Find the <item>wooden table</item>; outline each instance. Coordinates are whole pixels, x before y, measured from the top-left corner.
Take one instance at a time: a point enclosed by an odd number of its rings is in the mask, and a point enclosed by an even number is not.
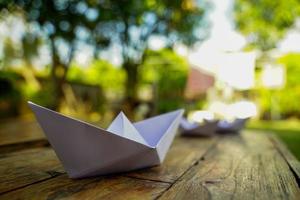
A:
[[[39,127],[34,121],[27,120],[15,122],[0,123],[0,199],[61,199],[65,198],[76,199],[273,199],[300,199],[300,163],[277,138],[270,134],[247,132],[237,135],[229,135],[211,138],[200,138],[176,137],[163,165],[137,171],[115,175],[103,176],[78,180],[69,179],[62,166],[59,162],[54,152],[46,141]]]

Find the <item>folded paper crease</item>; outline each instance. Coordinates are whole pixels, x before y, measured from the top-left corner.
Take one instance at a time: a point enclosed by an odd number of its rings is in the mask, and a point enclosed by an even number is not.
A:
[[[38,105],[31,102],[28,102],[46,136],[68,174],[72,178],[77,178],[122,172],[148,167],[160,164],[164,159],[178,128],[182,115],[184,111],[182,109],[164,114],[135,123],[131,123],[122,111],[113,121],[106,131],[103,129],[82,121],[65,116],[61,114]]]

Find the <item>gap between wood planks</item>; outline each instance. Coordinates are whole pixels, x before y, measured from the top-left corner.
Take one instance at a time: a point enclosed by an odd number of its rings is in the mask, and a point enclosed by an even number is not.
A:
[[[294,177],[297,183],[299,188],[300,188],[300,160],[299,162],[293,154],[287,149],[286,145],[279,141],[278,142],[278,138],[274,137],[274,135],[270,133],[269,132],[268,137],[273,145],[274,145],[274,147],[278,152],[281,156],[286,162]]]
[[[40,139],[36,140],[19,143],[8,144],[2,145],[0,147],[0,158],[2,154],[11,153],[19,151],[33,148],[44,147],[50,147],[50,146],[49,142],[45,139]]]
[[[299,188],[299,175],[297,170],[300,165],[298,160],[286,149],[285,145],[280,142],[276,137],[272,137],[271,135],[266,135],[266,138],[270,141],[271,145],[275,148],[275,151],[277,151],[279,155],[293,173],[294,178],[295,176],[295,182],[296,180]],[[198,165],[201,161],[205,161],[208,154],[212,151],[213,151],[216,146],[220,141],[221,137],[219,138],[218,138],[206,148],[202,156],[201,156],[196,160],[187,168],[186,168],[184,172],[172,182],[166,181],[154,180],[146,178],[134,177],[127,175],[121,175],[121,177],[125,177],[133,179],[137,179],[160,183],[164,183],[171,184],[159,194],[156,198],[157,199],[159,198],[166,192],[177,182],[189,171],[194,167]],[[47,172],[50,176],[50,177],[21,186],[5,192],[1,193],[2,194],[8,193],[17,190],[28,187],[35,184],[43,182],[62,175],[66,175],[66,173],[59,173],[55,171],[47,171]],[[106,176],[102,176],[97,178],[88,183],[93,183],[100,180]]]
[[[207,152],[202,163],[206,163],[207,167],[202,164],[194,166],[195,170],[191,169],[180,179],[161,194],[159,198],[167,199],[180,198],[194,198],[198,195],[211,199],[213,195],[222,199],[227,196],[229,200],[233,197],[232,195],[239,191],[235,196],[244,199],[245,191],[249,192],[250,196],[260,197],[264,196],[266,200],[270,193],[266,192],[271,189],[275,191],[272,197],[281,197],[295,199],[295,195],[298,196],[299,189],[294,176],[290,170],[288,164],[271,141],[267,135],[263,134],[251,135],[253,133],[247,133],[242,136],[248,136],[238,139],[240,140],[230,140],[234,138],[228,138],[223,142],[219,141],[217,145],[221,144]],[[212,171],[212,175],[206,178],[202,175],[207,174],[207,170],[214,168],[216,162],[220,164],[216,169]],[[243,177],[238,181],[241,181],[237,190],[236,183],[236,176]],[[238,160],[239,159],[243,160],[243,164],[247,168],[240,167]],[[260,184],[251,184],[249,188],[247,184],[250,180],[254,183],[258,182]],[[277,182],[279,188],[275,185],[272,189],[269,185]],[[235,163],[234,172],[232,173],[232,163]],[[229,172],[231,175],[229,179],[226,178]],[[206,183],[210,185],[209,190],[205,185]],[[223,151],[224,147],[226,149],[229,147],[228,151]],[[278,174],[273,178],[272,173]],[[233,158],[231,158],[231,153],[235,154]],[[252,166],[253,160],[257,163]],[[285,170],[282,172],[277,170],[279,169]],[[243,143],[240,139],[248,142]],[[250,161],[250,168],[247,167]],[[225,163],[227,167],[223,168]],[[206,195],[205,191],[209,191]],[[278,141],[280,146],[281,141]],[[232,187],[229,186],[232,182]],[[213,151],[217,148],[216,152]],[[205,186],[200,188],[199,186]]]
[[[289,164],[289,167],[293,174],[295,178],[299,188],[300,188],[300,180],[295,172],[291,166]]]
[[[0,196],[14,191],[28,187],[32,185],[40,183],[51,179],[62,175],[67,173],[63,173],[55,172],[55,175],[50,174],[52,173],[47,173],[52,177],[50,177],[40,180],[36,181],[22,186],[14,188],[15,189],[8,190],[4,192],[0,193]]]
[[[206,149],[203,155],[189,166],[183,173],[182,175],[172,182],[171,181],[167,181],[157,180],[149,178],[136,177],[128,175],[122,175],[120,174],[121,177],[124,177],[138,180],[142,180],[160,183],[165,183],[170,184],[170,187],[178,180],[188,171],[194,166],[198,164],[202,159],[203,161],[206,155],[210,150],[216,146],[218,139],[215,139]],[[38,184],[63,175],[66,175],[65,171],[64,173],[53,171],[45,172],[47,173],[51,176],[47,178],[42,179],[44,180],[40,180],[18,187],[14,188],[10,190],[5,191],[1,193],[0,194],[1,195],[2,195],[15,191],[29,187],[33,185]],[[96,178],[95,180],[91,181],[91,183],[99,180],[106,176],[100,176],[99,178],[93,177]],[[36,148],[31,146],[30,148]],[[5,154],[1,154],[4,155],[5,157]],[[168,186],[167,190],[169,188]],[[109,174],[108,177],[110,176]]]
[[[201,161],[204,161],[206,156],[215,148],[220,140],[220,138],[218,138],[209,146],[211,147],[208,147],[204,154],[194,163],[180,176],[165,189],[167,190],[165,190],[159,195],[154,199],[156,200],[158,199],[166,192],[179,180],[190,170],[194,167],[198,165]]]

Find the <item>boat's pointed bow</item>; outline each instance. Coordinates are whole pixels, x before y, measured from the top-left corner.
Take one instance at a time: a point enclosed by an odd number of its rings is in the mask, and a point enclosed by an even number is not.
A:
[[[158,156],[160,160],[162,163],[173,141],[178,129],[182,116],[184,112],[184,109],[180,109],[169,113],[166,113],[170,115],[174,118],[173,119],[172,121],[169,125],[169,126],[161,138],[156,147]]]

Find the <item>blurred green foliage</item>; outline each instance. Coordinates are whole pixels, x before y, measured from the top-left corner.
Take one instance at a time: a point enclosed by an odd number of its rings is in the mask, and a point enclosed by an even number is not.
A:
[[[124,84],[126,75],[124,69],[114,66],[108,62],[103,60],[94,60],[90,65],[85,67],[79,66],[76,63],[72,64],[68,72],[67,76],[67,80],[74,82],[83,83],[93,85],[98,85],[102,87],[105,93],[114,93],[117,95],[121,95],[124,90]]]
[[[28,94],[24,99],[27,99],[38,104],[46,107],[51,108],[54,101],[53,90],[53,88],[51,84],[50,83],[46,83],[43,87],[43,89],[34,91]],[[24,86],[23,85],[24,89],[26,89],[28,88],[28,85]]]
[[[51,75],[54,88],[53,94],[57,100],[61,100],[63,83],[67,75],[68,68],[74,57],[76,51],[80,50],[80,44],[86,44],[93,47],[92,49],[95,57],[108,46],[117,45],[121,49],[120,57],[122,57],[123,67],[127,75],[125,81],[125,86],[128,105],[135,103],[138,80],[138,67],[144,57],[144,53],[148,46],[149,38],[154,35],[164,37],[168,47],[172,47],[176,43],[180,42],[189,45],[207,36],[207,32],[202,30],[208,27],[205,21],[204,9],[209,4],[205,2],[199,3],[193,0],[147,0],[143,1],[129,0],[120,1],[116,0],[95,1],[87,0],[72,1],[70,0],[61,1],[57,0],[51,1],[33,0],[35,1],[17,0],[10,1],[9,0],[0,1],[0,9],[5,13],[10,12],[21,13],[26,22],[30,23],[37,31],[33,32],[37,35],[42,35],[45,39],[44,44],[51,50],[51,60],[52,70]],[[65,49],[60,48],[64,44]],[[60,102],[56,102],[57,108]]]
[[[142,64],[140,73],[142,81],[140,82],[143,84],[151,84],[154,88],[154,99],[156,102],[156,111],[160,113],[165,112],[176,109],[184,106],[184,91],[186,84],[189,66],[186,60],[178,55],[172,51],[168,49],[164,49],[159,51],[146,51],[146,58]]]
[[[279,59],[279,63],[283,64],[285,66],[286,70],[286,84],[283,90],[280,91],[280,105],[282,114],[287,116],[285,117],[294,116],[300,117],[300,108],[298,100],[300,100],[300,77],[299,79],[300,73],[300,54],[292,53],[286,55]]]
[[[267,132],[275,134],[281,139],[282,139],[294,155],[300,160],[300,151],[299,147],[300,141],[300,124],[299,120],[295,120],[267,121],[260,121],[252,120],[247,124],[247,128],[250,129],[257,130],[261,130],[263,134]]]
[[[300,117],[300,108],[299,104],[300,94],[300,81],[299,77],[300,73],[300,53],[289,53],[278,59],[278,63],[282,64],[285,69],[286,73],[285,79],[286,81],[284,87],[279,89],[272,89],[266,88],[262,86],[258,88],[259,96],[258,100],[259,100],[260,105],[262,113],[270,113],[271,108],[272,110],[272,100],[276,102],[273,102],[274,106],[275,104],[277,110],[283,118],[296,117]]]
[[[248,37],[248,41],[250,46],[254,47],[258,47],[263,51],[271,49],[275,47],[277,43],[285,34],[288,28],[292,27],[295,21],[300,15],[300,4],[298,0],[235,0],[235,4],[234,9],[235,13],[235,21],[237,28],[244,34]]]

